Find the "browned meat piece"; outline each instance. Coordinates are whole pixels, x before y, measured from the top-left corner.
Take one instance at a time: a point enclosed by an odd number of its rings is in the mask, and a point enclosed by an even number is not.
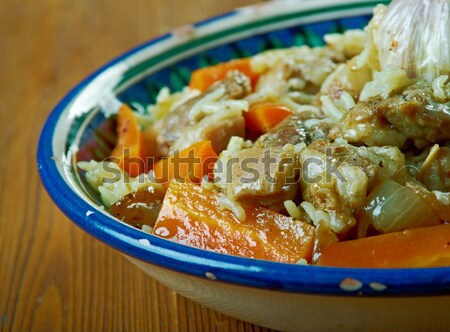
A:
[[[169,154],[169,150],[171,145],[175,143],[177,139],[181,138],[182,130],[187,126],[189,126],[190,121],[188,117],[188,113],[195,103],[199,102],[203,97],[203,95],[200,95],[189,100],[175,109],[169,113],[161,120],[155,124],[155,128],[159,133],[157,137],[157,143],[161,152],[161,155],[166,156]]]
[[[177,149],[181,149],[187,147],[200,140],[211,140],[213,147],[218,154],[225,148],[228,141],[231,136],[244,136],[244,122],[242,114],[242,110],[228,109],[225,107],[216,113],[204,115],[204,113],[194,117],[189,112],[199,103],[210,97],[214,101],[218,101],[244,98],[251,91],[250,83],[248,78],[239,72],[230,72],[227,78],[212,85],[206,92],[199,96],[191,99],[171,112],[154,126],[159,133],[157,140],[158,146],[162,156],[166,156],[172,153]]]
[[[344,142],[330,142],[317,140],[311,144],[300,153],[300,161],[302,169],[301,180],[301,187],[303,199],[307,201],[304,208],[309,209],[311,214],[316,216],[316,221],[312,218],[316,224],[321,220],[328,224],[335,233],[345,237],[356,224],[355,213],[364,205],[367,195],[376,184],[390,178],[397,177],[401,179],[406,171],[404,157],[398,148],[392,147],[355,147]]]
[[[159,191],[152,187],[148,187],[134,192],[133,192],[125,196],[115,203],[109,208],[110,213],[119,219],[134,226],[137,225],[148,225],[153,227],[155,223],[162,205],[165,193],[163,191]]]
[[[369,146],[383,146],[387,145],[391,146],[404,147],[407,137],[391,124],[386,119],[378,105],[384,101],[380,98],[376,98],[366,102],[358,102],[352,110],[345,114],[342,120],[331,129],[329,136],[332,139],[342,138],[352,143],[363,144]]]
[[[220,158],[220,167],[216,162],[215,180],[219,187],[221,187],[229,198],[234,201],[253,201],[259,205],[263,205],[276,210],[280,210],[283,206],[284,200],[294,199],[298,185],[298,175],[299,171],[298,158],[293,150],[278,148],[265,149],[263,148],[249,148],[232,153],[224,152]]]
[[[339,137],[353,143],[364,144],[371,146],[380,146],[389,145],[404,148],[407,139],[411,139],[417,147],[421,148],[431,143],[435,143],[450,139],[450,100],[440,101],[435,97],[431,88],[415,85],[405,90],[402,94],[391,97],[384,100],[380,97],[373,98],[367,102],[358,102],[356,106],[344,116],[343,120],[330,131],[330,138],[334,139]]]
[[[302,167],[301,186],[303,199],[313,205],[309,209],[316,209],[322,212],[322,222],[326,223],[336,233],[345,235],[357,224],[353,212],[364,205],[370,175],[372,178],[374,171],[370,162],[357,154],[353,147],[343,144],[331,144],[325,141],[316,141],[302,151],[300,159]],[[302,205],[305,209],[309,205]],[[315,223],[320,222],[316,219]]]
[[[293,114],[285,119],[271,130],[257,139],[255,143],[256,147],[266,148],[273,147],[281,147],[287,144],[291,144],[294,145],[305,141],[307,135],[304,127],[303,122],[305,118],[302,114]]]
[[[194,143],[205,140],[210,140],[214,150],[218,153],[226,149],[228,143],[232,136],[245,137],[245,122],[241,110],[237,110],[225,111],[225,110],[207,116],[198,122],[190,126],[187,130],[183,131],[182,136],[174,142],[170,149],[171,154],[177,150],[181,150],[188,147]]]
[[[319,152],[325,156],[329,162],[331,162],[333,166],[336,165],[338,166],[345,163],[352,166],[356,166],[361,169],[363,169],[366,174],[371,177],[374,176],[374,169],[378,165],[374,165],[371,161],[366,158],[361,157],[361,156],[358,152],[358,148],[348,144],[336,142],[337,143],[330,143],[326,141],[322,140],[318,140],[309,145],[308,148]]]
[[[383,107],[386,115],[386,119],[405,135],[413,140],[417,147],[422,147],[431,143],[435,143],[450,139],[450,101],[448,97],[445,103],[437,99],[430,87],[425,88],[415,87],[405,91],[401,96],[397,96],[391,101],[387,100]]]
[[[256,147],[261,147],[265,148],[274,147],[281,147],[287,144],[295,145],[299,143],[304,143],[308,145],[313,141],[319,139],[326,139],[331,126],[331,125],[325,122],[320,119],[312,120],[317,118],[317,116],[311,112],[303,112],[301,113],[296,113],[288,117],[267,133],[259,137],[255,144]]]
[[[433,191],[435,190],[445,192],[450,192],[450,147],[440,147],[436,144],[430,151],[427,157],[421,165],[420,165],[418,173],[416,175],[416,179],[423,183],[427,188],[429,190]]]
[[[304,54],[303,58],[297,54],[298,58],[294,60],[292,58],[280,59],[269,69],[260,76],[256,88],[256,92],[273,91],[276,95],[280,95],[286,93],[288,88],[287,82],[293,78],[299,78],[306,84],[301,90],[306,93],[313,94],[319,92],[320,86],[328,75],[335,69],[336,65],[334,61],[329,58],[332,54],[317,54],[314,56]],[[271,52],[270,50],[267,54]]]

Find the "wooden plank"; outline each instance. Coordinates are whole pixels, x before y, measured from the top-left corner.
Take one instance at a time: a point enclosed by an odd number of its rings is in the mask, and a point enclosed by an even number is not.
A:
[[[262,328],[232,319],[200,306],[176,294],[147,276],[116,252],[79,230],[55,207],[40,184],[35,162],[35,150],[42,125],[50,111],[69,89],[102,64],[134,46],[178,26],[222,13],[236,7],[256,2],[256,0],[238,0],[222,1],[200,0],[193,2],[178,0],[167,1],[145,0],[118,1],[62,0],[23,1],[3,0],[0,4],[0,152],[3,157],[0,169],[0,331],[268,331]]]

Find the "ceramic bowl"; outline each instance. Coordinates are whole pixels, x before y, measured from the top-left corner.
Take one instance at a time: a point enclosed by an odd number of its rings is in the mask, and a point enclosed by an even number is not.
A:
[[[325,33],[365,27],[370,18],[375,1],[348,1],[276,1],[239,9],[227,14],[199,23],[182,27],[132,50],[102,67],[76,86],[56,107],[50,115],[41,134],[38,150],[38,166],[43,183],[56,204],[69,218],[88,233],[121,252],[132,262],[152,277],[183,295],[224,314],[267,327],[288,331],[448,331],[450,327],[450,268],[406,269],[359,269],[290,265],[223,255],[177,244],[143,232],[115,219],[102,209],[98,198],[86,185],[82,176],[74,165],[80,159],[103,159],[114,145],[113,124],[100,113],[98,108],[115,98],[132,105],[136,109],[145,112],[147,104],[154,102],[156,94],[163,85],[176,90],[187,84],[191,70],[233,58],[252,55],[267,49],[299,45],[320,46]]]

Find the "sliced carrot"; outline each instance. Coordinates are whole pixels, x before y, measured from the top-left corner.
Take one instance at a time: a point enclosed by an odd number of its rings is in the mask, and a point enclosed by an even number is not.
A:
[[[190,88],[199,90],[203,92],[210,86],[215,82],[224,79],[229,71],[233,70],[237,70],[244,74],[250,79],[252,88],[254,88],[259,77],[259,75],[251,69],[250,60],[249,58],[240,58],[242,59],[237,59],[211,66],[198,69],[192,72],[189,86]]]
[[[413,229],[365,238],[356,240],[346,241],[332,244],[323,248],[321,256],[318,261],[318,265],[345,267],[378,268],[411,268],[441,266],[450,266],[450,224],[442,224],[444,225],[433,226]]]
[[[218,157],[212,147],[211,141],[202,141],[196,143],[185,149],[173,155],[168,158],[162,159],[155,164],[153,169],[155,179],[159,182],[168,184],[173,179],[182,179],[199,184],[202,180],[203,176],[207,175],[208,177],[212,178],[214,164]]]
[[[164,198],[163,205],[155,225],[154,234],[161,237],[180,243],[217,252],[246,257],[283,262],[295,263],[302,259],[310,260],[313,249],[315,232],[314,227],[304,222],[295,220],[262,207],[244,206],[246,217],[246,221],[239,221],[230,210],[220,210],[218,202],[219,194],[196,185],[172,181]]]
[[[140,128],[134,115],[132,110],[127,105],[123,104],[118,112],[118,120],[117,131],[118,137],[116,145],[110,156],[119,160],[118,163],[121,168],[132,176],[135,177],[142,173],[149,171],[146,164],[146,159],[148,156],[148,149],[146,146],[145,139],[141,132]]]
[[[249,111],[244,113],[245,121],[247,129],[252,132],[260,134],[267,132],[273,128],[283,120],[287,117],[293,113],[290,109],[282,105],[270,102],[262,102],[251,105]]]

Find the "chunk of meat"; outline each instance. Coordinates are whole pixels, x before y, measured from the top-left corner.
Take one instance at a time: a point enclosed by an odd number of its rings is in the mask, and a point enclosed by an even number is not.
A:
[[[313,141],[319,139],[326,139],[328,135],[331,125],[313,113],[304,111],[306,112],[295,113],[288,117],[267,133],[259,137],[255,143],[256,147],[268,148],[273,147],[282,147],[287,144],[295,145],[299,143],[304,143],[308,145]]]
[[[244,137],[245,135],[245,122],[242,110],[240,109],[232,109],[234,110],[219,111],[205,117],[197,123],[191,125],[188,129],[183,131],[181,137],[174,142],[170,149],[170,153],[173,153],[178,150],[182,150],[197,142],[206,140],[211,141],[214,151],[219,153],[226,148],[229,141],[233,136]]]
[[[221,152],[225,148],[228,141],[232,136],[244,136],[245,125],[240,105],[236,105],[218,104],[214,105],[216,111],[209,113],[205,113],[201,111],[203,106],[207,103],[211,103],[236,99],[242,99],[251,91],[250,82],[247,77],[239,72],[234,71],[228,73],[227,77],[223,80],[215,83],[202,95],[192,98],[169,113],[160,121],[154,125],[159,133],[157,138],[157,142],[162,156],[166,156],[173,153],[177,149],[182,149],[195,143],[202,140],[211,140],[214,148],[217,153]]]
[[[343,142],[330,143],[318,140],[311,144],[300,153],[300,161],[302,170],[301,183],[302,196],[304,200],[311,203],[315,209],[325,212],[320,214],[333,231],[341,237],[345,237],[356,224],[355,213],[364,205],[367,195],[376,184],[389,178],[406,174],[404,158],[400,151],[396,147],[384,148],[377,148],[355,147]],[[321,221],[312,219],[317,224]],[[313,210],[313,215],[319,215]]]
[[[272,50],[264,52],[252,58],[252,67],[262,74],[259,79],[256,88],[256,92],[260,92],[264,94],[274,94],[279,96],[288,92],[288,80],[295,78],[301,79],[306,85],[301,89],[307,93],[316,94],[319,90],[321,85],[326,78],[336,67],[336,62],[343,61],[345,58],[328,48],[311,48],[303,46],[282,50]]]
[[[404,147],[408,138],[391,124],[387,121],[378,105],[383,102],[381,98],[376,98],[365,102],[358,102],[353,109],[346,113],[340,122],[337,123],[330,131],[329,137],[332,139],[342,138],[352,143],[360,144],[364,144],[368,146],[383,146],[387,145],[400,147]]]
[[[410,138],[419,149],[431,143],[438,143],[450,139],[450,100],[443,101],[435,96],[431,87],[418,84],[406,89],[401,95],[397,95],[384,99],[380,97],[375,97],[366,102],[358,102],[354,108],[344,116],[343,120],[331,130],[330,135],[331,139],[343,138],[350,142],[372,146],[379,146],[390,145],[400,147],[405,147],[406,140]]]
[[[261,75],[257,85],[256,84],[255,92],[266,96],[270,96],[270,91],[274,98],[286,93],[287,86],[287,82],[290,78],[294,77],[295,73],[293,65],[281,62],[275,65],[262,75]]]
[[[303,150],[300,157],[302,169],[301,184],[302,196],[303,200],[312,204],[312,208],[302,203],[302,205],[317,226],[321,221],[328,225],[337,234],[344,236],[356,225],[356,220],[353,213],[364,204],[364,200],[367,194],[368,177],[361,167],[346,163],[347,156],[340,156],[333,146],[328,150],[323,153],[312,146]],[[319,215],[316,210],[324,212]],[[322,220],[315,219],[315,216]],[[361,160],[362,164],[366,160]]]
[[[271,130],[257,139],[255,143],[255,147],[265,148],[276,147],[282,147],[287,144],[295,145],[306,141],[307,134],[302,122],[311,114],[308,111],[308,114],[298,114],[296,113],[290,116],[285,119]]]
[[[431,143],[436,143],[450,139],[450,132],[448,129],[450,126],[450,97],[445,101],[440,100],[435,96],[431,87],[424,87],[416,86],[406,90],[401,96],[393,97],[393,100],[387,100],[385,104],[381,106],[388,122],[395,126],[399,131],[414,141],[416,146],[420,148]]]
[[[283,206],[283,202],[294,198],[297,191],[298,183],[298,175],[299,171],[298,158],[293,149],[273,148],[269,149],[259,148],[249,148],[235,152],[225,151],[220,157],[220,162],[216,163],[216,168],[214,174],[216,183],[226,194],[232,201],[252,201],[275,210],[280,210]]]
[[[430,151],[427,157],[424,161],[420,166],[419,171],[416,176],[416,179],[423,183],[429,190],[434,191],[450,192],[450,147],[440,147],[436,144]]]
[[[255,90],[257,93],[280,96],[289,92],[289,86],[288,81],[293,78],[300,79],[305,83],[301,90],[306,93],[313,94],[318,92],[322,83],[325,79],[334,69],[336,65],[330,60],[325,58],[312,60],[306,63],[294,63],[291,61],[284,61],[277,64],[261,76]]]
[[[370,162],[372,173],[368,172],[369,168],[365,168],[365,172],[369,175],[369,181],[368,188],[370,191],[377,185],[387,180],[393,179],[397,182],[403,185],[407,181],[410,179],[404,155],[397,147],[389,146],[385,146],[381,147],[357,147],[356,150],[359,156]],[[371,173],[374,176],[370,176]]]

